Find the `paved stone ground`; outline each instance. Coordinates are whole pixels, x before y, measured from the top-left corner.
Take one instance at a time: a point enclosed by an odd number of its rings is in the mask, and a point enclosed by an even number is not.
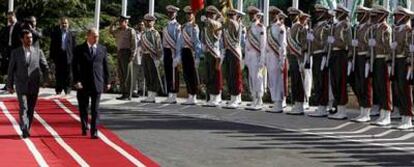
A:
[[[292,116],[284,114],[274,114],[261,111],[249,111],[241,109],[230,110],[219,108],[208,108],[197,106],[150,104],[138,103],[141,98],[130,101],[122,101],[114,100],[116,95],[106,94],[102,97],[101,109],[101,123],[116,133],[124,140],[138,149],[159,163],[163,166],[175,166],[179,167],[186,166],[270,166],[280,167],[303,166],[309,167],[336,166],[414,166],[414,130],[400,131],[393,128],[400,120],[393,120],[393,127],[378,127],[367,124],[354,123],[347,120],[343,121],[330,120],[326,118],[313,118],[305,116]],[[42,89],[41,96],[47,98],[51,98],[54,92],[50,89]],[[348,109],[349,118],[358,115],[356,110]],[[76,105],[75,93],[68,99]],[[161,101],[163,97],[156,100]]]

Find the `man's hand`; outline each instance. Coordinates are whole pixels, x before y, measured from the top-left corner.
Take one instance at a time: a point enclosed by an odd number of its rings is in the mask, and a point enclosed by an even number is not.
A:
[[[109,84],[108,83],[105,87],[105,90],[104,91],[106,92],[110,90],[111,89],[111,85]]]
[[[15,92],[14,88],[7,88],[9,93],[12,94]]]
[[[83,89],[83,87],[81,83],[82,82],[77,82],[79,83],[75,84],[75,88],[78,90]]]

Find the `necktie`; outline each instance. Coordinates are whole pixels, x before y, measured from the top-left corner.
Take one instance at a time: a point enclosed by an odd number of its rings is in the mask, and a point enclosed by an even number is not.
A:
[[[94,51],[92,45],[90,48],[90,53],[93,57],[94,55]]]

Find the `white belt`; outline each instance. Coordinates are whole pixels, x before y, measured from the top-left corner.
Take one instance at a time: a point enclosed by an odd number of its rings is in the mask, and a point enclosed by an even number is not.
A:
[[[345,50],[347,49],[343,49],[338,47],[335,47],[334,46],[333,51]]]
[[[366,51],[362,52],[358,52],[358,55],[368,55],[368,52]]]
[[[398,58],[405,58],[406,56],[402,54],[399,54],[394,57]]]
[[[324,50],[316,50],[318,51],[314,51],[313,54],[325,53],[324,52],[326,51]]]
[[[375,58],[386,58],[388,56],[383,54],[378,54],[378,56],[377,54]]]

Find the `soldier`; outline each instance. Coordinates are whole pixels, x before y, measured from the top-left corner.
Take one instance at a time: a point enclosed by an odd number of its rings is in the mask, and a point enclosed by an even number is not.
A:
[[[304,44],[306,44],[306,31],[304,22],[300,22],[300,17],[303,12],[295,8],[292,7],[288,8],[289,16],[292,21],[292,25],[288,32],[287,40],[288,46],[288,51],[289,67],[291,82],[292,101],[295,103],[291,110],[286,112],[288,114],[299,115],[304,113],[303,105],[305,98],[304,86],[303,84],[304,76],[302,72],[302,68],[304,63],[303,50]]]
[[[136,42],[137,44],[136,35],[136,31],[132,28],[128,26],[128,21],[130,18],[130,16],[120,16],[119,23],[119,27],[115,29],[115,22],[112,22],[110,28],[110,32],[115,38],[117,47],[118,61],[118,67],[121,89],[122,96],[117,98],[119,100],[130,100],[131,90],[131,81],[126,80],[131,77],[128,74],[128,68],[132,63],[136,54]]]
[[[286,49],[287,45],[286,36],[286,28],[284,24],[284,20],[287,16],[278,8],[274,6],[270,6],[269,11],[271,18],[272,24],[268,27],[266,53],[266,66],[268,70],[268,74],[269,78],[268,85],[270,92],[272,100],[274,104],[273,108],[268,111],[270,112],[274,112],[278,113],[283,112],[283,108],[282,103],[285,96],[284,85],[284,76],[283,74],[285,69]]]
[[[223,40],[225,51],[224,64],[226,64],[227,70],[227,84],[229,92],[231,96],[231,100],[225,108],[237,108],[241,102],[241,94],[243,90],[242,62],[242,49],[241,45],[244,39],[242,35],[243,28],[241,23],[236,18],[244,15],[244,13],[234,9],[230,9],[227,13],[229,20],[224,23],[223,27]]]
[[[379,106],[381,110],[380,117],[373,124],[380,125],[390,125],[391,100],[391,91],[390,78],[391,66],[387,66],[387,61],[391,60],[390,58],[391,50],[390,46],[391,38],[391,33],[392,29],[387,23],[387,18],[389,14],[388,10],[381,6],[376,5],[373,8],[372,12],[376,13],[376,24],[370,27],[369,45],[372,49],[370,63],[370,70],[372,73],[373,97],[373,104]]]
[[[170,20],[166,26],[163,31],[163,36],[164,58],[164,66],[167,84],[168,98],[161,103],[172,104],[176,103],[177,94],[179,90],[179,68],[173,67],[173,61],[176,57],[176,49],[177,41],[181,31],[181,27],[180,23],[178,23],[176,19],[177,13],[180,9],[172,5],[168,5],[166,8]]]
[[[156,17],[149,14],[146,14],[144,17],[146,28],[141,38],[142,52],[142,57],[144,73],[146,83],[145,83],[148,90],[148,97],[140,102],[149,103],[155,103],[155,98],[158,91],[163,90],[162,82],[159,70],[160,66],[160,63],[162,55],[162,49],[161,38],[157,30],[154,29],[154,25],[155,23]]]
[[[311,41],[312,61],[313,59],[312,66],[313,84],[312,95],[314,100],[314,104],[318,106],[316,110],[308,114],[309,116],[316,117],[323,117],[327,116],[327,108],[329,97],[329,89],[328,72],[326,68],[328,50],[326,46],[327,44],[327,38],[331,33],[329,31],[330,28],[329,23],[333,13],[329,13],[329,9],[321,5],[317,4],[315,7],[315,14],[317,23],[313,28],[314,34],[308,32],[307,39]]]
[[[221,43],[221,32],[222,26],[220,22],[216,21],[217,16],[220,12],[216,7],[212,6],[208,6],[206,9],[206,18],[205,22],[203,39],[203,43],[205,54],[205,63],[207,69],[206,72],[206,83],[207,91],[209,94],[209,100],[206,106],[214,107],[219,105],[221,97],[221,93],[223,85],[222,84],[222,76],[221,67],[222,55],[220,51]]]
[[[370,112],[372,105],[372,91],[371,78],[366,75],[369,68],[369,48],[368,43],[369,33],[369,29],[371,25],[370,20],[370,13],[371,9],[362,6],[358,6],[357,11],[357,17],[358,23],[355,28],[354,39],[352,42],[352,47],[355,48],[356,52],[352,61],[352,66],[353,70],[350,76],[351,79],[350,84],[352,86],[357,98],[360,108],[360,115],[353,119],[353,121],[360,122],[365,122],[370,121]]]
[[[352,31],[351,24],[349,20],[349,11],[343,5],[338,5],[336,9],[336,17],[338,22],[333,25],[333,36],[329,36],[328,43],[331,42],[332,48],[332,54],[329,60],[329,68],[330,80],[332,91],[337,107],[337,112],[334,114],[329,116],[328,118],[333,119],[347,119],[346,109],[346,105],[348,102],[347,83],[346,79],[347,77],[346,73],[343,72],[348,70],[347,69],[348,60],[352,61],[352,55],[348,47],[351,46],[352,38]]]
[[[197,94],[199,91],[199,82],[200,82],[198,73],[197,69],[200,61],[201,49],[201,43],[199,37],[199,28],[195,21],[195,17],[192,10],[190,6],[186,6],[184,9],[188,23],[184,24],[180,35],[178,39],[176,50],[176,59],[174,59],[174,67],[176,67],[178,63],[182,63],[184,78],[186,82],[187,87],[188,97],[187,101],[182,104],[186,105],[195,105],[197,102]]]
[[[245,60],[249,73],[249,83],[251,95],[253,99],[252,105],[247,107],[246,109],[251,110],[261,110],[263,107],[263,103],[262,98],[264,93],[265,87],[264,83],[266,75],[265,63],[265,59],[266,53],[265,54],[266,40],[266,27],[260,22],[261,18],[261,14],[259,9],[253,6],[249,6],[248,11],[250,18],[252,22],[247,31],[246,40],[245,52],[246,56],[245,55]]]
[[[414,13],[398,5],[394,12],[394,17],[395,25],[393,28],[393,35],[392,39],[391,48],[393,52],[392,54],[391,65],[392,69],[391,76],[393,79],[392,87],[393,91],[393,96],[394,112],[397,112],[396,107],[402,116],[401,123],[397,128],[402,130],[412,128],[411,118],[413,114],[412,109],[412,92],[410,84],[410,80],[412,75],[412,71],[411,62],[410,58],[412,58],[413,52],[410,53],[409,47],[412,42],[412,28],[409,22]],[[378,122],[378,124],[390,125],[390,116],[388,111],[383,118],[383,121]]]

